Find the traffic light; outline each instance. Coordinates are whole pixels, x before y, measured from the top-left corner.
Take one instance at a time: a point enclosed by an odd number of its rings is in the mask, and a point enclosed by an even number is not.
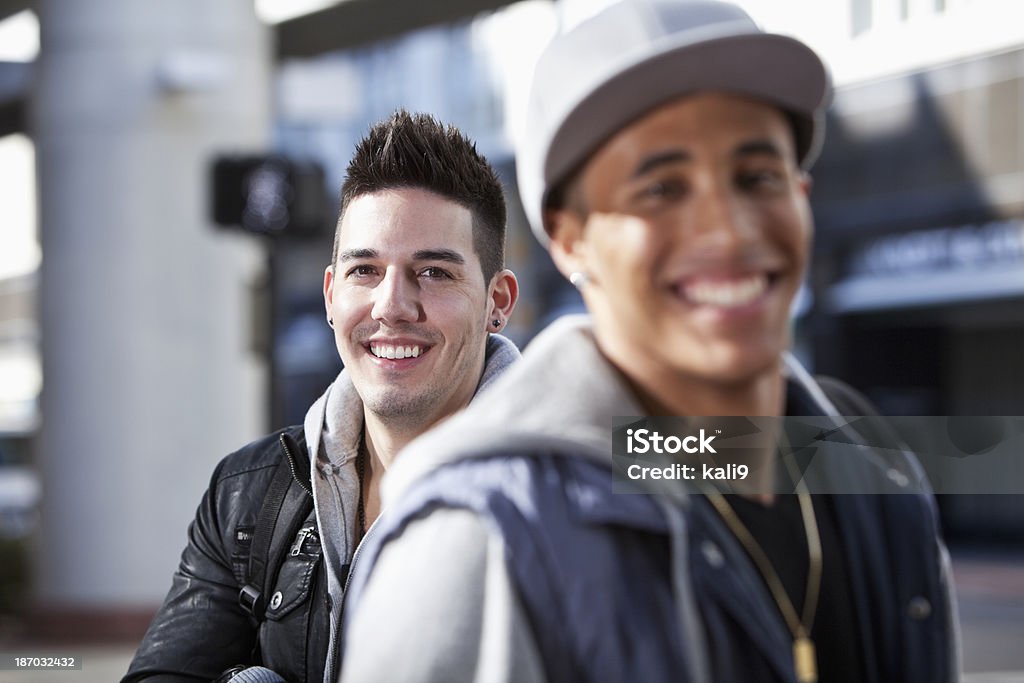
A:
[[[332,228],[333,216],[327,198],[324,169],[315,162],[300,162],[276,155],[266,156],[222,156],[215,158],[211,166],[212,207],[212,220],[218,225],[260,235],[280,237],[315,237],[323,235]]]

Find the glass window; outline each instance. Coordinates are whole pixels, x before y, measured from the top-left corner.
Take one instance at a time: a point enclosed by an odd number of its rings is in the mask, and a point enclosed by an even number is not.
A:
[[[851,0],[851,32],[854,37],[859,35],[869,30],[872,25],[872,0]]]

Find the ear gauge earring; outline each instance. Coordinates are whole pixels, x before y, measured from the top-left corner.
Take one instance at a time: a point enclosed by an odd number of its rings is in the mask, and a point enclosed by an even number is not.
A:
[[[569,279],[571,284],[578,290],[582,290],[585,285],[589,283],[590,279],[589,275],[578,271],[570,274]]]

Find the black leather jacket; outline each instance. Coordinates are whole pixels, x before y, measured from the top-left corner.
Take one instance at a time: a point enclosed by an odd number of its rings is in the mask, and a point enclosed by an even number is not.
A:
[[[291,458],[294,476],[309,490],[309,458],[302,427],[296,425],[253,442],[220,461],[189,529],[187,544],[166,599],[151,624],[122,683],[141,681],[159,682],[210,681],[232,666],[260,664],[277,672],[290,683],[322,683],[330,633],[326,571],[314,514],[310,513],[286,555],[273,590],[267,598],[266,618],[261,624],[239,605],[239,591],[246,582],[251,539],[266,493],[281,458]]]

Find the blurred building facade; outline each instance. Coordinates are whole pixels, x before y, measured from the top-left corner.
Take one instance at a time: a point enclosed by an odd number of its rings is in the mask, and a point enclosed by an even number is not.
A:
[[[887,414],[956,415],[1024,415],[1024,257],[1024,28],[1013,18],[1020,4],[998,0],[851,0],[847,42],[836,47],[832,59],[839,87],[830,113],[827,142],[814,172],[812,199],[818,228],[811,285],[815,302],[801,327],[811,349],[816,371],[845,378],[867,394]],[[949,532],[1024,539],[1024,500],[1020,496],[945,496],[939,500]]]
[[[17,398],[0,393],[0,432],[20,441],[32,436],[44,493],[42,522],[36,535],[37,602],[66,610],[145,612],[161,599],[206,478],[218,457],[264,430],[295,422],[340,367],[321,301],[323,270],[329,258],[333,215],[325,216],[323,234],[270,241],[214,229],[208,216],[207,164],[218,154],[272,152],[322,165],[332,212],[351,148],[371,124],[399,107],[428,112],[462,127],[499,170],[510,197],[509,265],[520,275],[523,297],[508,333],[524,344],[553,317],[580,304],[530,234],[515,197],[513,146],[525,80],[545,36],[586,16],[607,2],[529,0],[431,3],[435,15],[405,0],[349,0],[269,27],[258,24],[249,3],[155,3],[0,0],[0,19],[28,6],[41,18],[43,40],[29,88],[23,67],[0,64],[0,134],[29,133],[38,152],[42,268],[0,279],[0,373],[10,357],[41,370]],[[914,414],[1024,414],[1024,156],[1024,30],[1015,18],[1016,0],[749,0],[742,3],[771,29],[798,34],[831,63],[838,88],[812,197],[817,219],[815,262],[797,324],[798,350],[814,369],[853,382],[888,412]],[[993,498],[943,502],[952,526],[1021,532],[1019,501]],[[82,84],[134,82],[135,86],[103,91]],[[241,82],[221,80],[225,70],[249,74]]]

